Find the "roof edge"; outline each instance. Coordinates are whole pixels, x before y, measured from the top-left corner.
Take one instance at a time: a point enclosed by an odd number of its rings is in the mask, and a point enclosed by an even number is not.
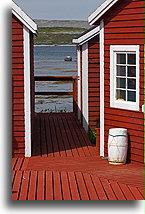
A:
[[[112,7],[115,3],[119,1],[120,0],[107,0],[99,7],[88,17],[88,21],[90,25],[92,25],[100,18]]]
[[[35,34],[37,34],[37,24],[23,11],[17,4],[12,1],[12,13],[26,26],[29,30]]]
[[[100,26],[97,26],[90,31],[88,32],[87,30],[86,34],[84,34],[78,38],[77,39],[73,39],[73,41],[72,42],[76,44],[81,45],[85,43],[94,37],[99,34],[100,30]]]

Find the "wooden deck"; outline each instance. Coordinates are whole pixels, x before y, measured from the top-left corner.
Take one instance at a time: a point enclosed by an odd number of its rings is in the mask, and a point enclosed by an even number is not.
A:
[[[33,157],[29,158],[12,158],[12,199],[15,200],[143,200],[144,196],[143,169],[143,165],[129,164],[118,166],[109,165],[107,160],[104,160],[97,156],[96,149],[91,144],[86,133],[77,120],[73,113],[68,114],[51,114],[47,115],[41,114],[37,115],[35,119],[35,130],[33,142]]]
[[[92,146],[87,135],[77,119],[76,118],[74,113],[52,113],[48,114],[37,114],[34,121],[35,127],[35,131],[32,146],[32,156],[53,157],[83,157],[96,155],[96,151],[95,150]]]

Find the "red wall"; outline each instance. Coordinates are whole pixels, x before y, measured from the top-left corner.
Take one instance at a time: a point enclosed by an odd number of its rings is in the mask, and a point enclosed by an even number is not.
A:
[[[105,15],[104,20],[105,30],[104,28],[105,34],[105,94],[105,153],[107,157],[107,151],[108,131],[110,128],[117,127],[123,127],[128,129],[129,139],[130,137],[129,144],[129,152],[128,159],[134,162],[143,163],[144,147],[144,125],[142,109],[142,105],[144,104],[143,99],[144,99],[143,95],[144,83],[143,84],[144,78],[144,18],[144,0],[122,0],[117,4]],[[110,108],[110,45],[140,45],[140,111],[123,110],[115,108]]]
[[[96,128],[100,119],[100,61],[99,40],[99,36],[96,36],[88,42],[88,110],[89,124],[89,128],[92,129]]]
[[[23,26],[21,22],[13,15],[12,18],[12,105],[13,103],[12,110],[12,137],[13,145],[12,143],[13,150],[12,148],[13,157],[20,157],[24,156],[25,150],[24,145],[25,147],[25,142],[24,135],[25,137],[24,111],[24,66],[23,45]]]

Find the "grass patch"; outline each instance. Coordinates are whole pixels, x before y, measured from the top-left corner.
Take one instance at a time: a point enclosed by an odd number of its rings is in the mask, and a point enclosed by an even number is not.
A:
[[[96,131],[94,130],[89,130],[88,135],[90,140],[92,144],[96,144]]]
[[[38,31],[39,33],[43,33],[46,32],[44,33],[51,32],[67,32],[71,31],[75,32],[76,31],[80,31],[81,32],[85,30],[85,28],[71,27],[40,27],[39,29],[38,27]]]
[[[85,30],[84,28],[80,28],[64,27],[49,27],[51,28],[45,27],[40,27],[42,28],[38,28],[38,33],[39,33],[37,37],[36,37],[34,41],[36,45],[54,45],[54,44],[59,45],[63,45],[72,44],[72,42],[73,38],[74,38],[80,34],[76,32],[81,32]],[[69,32],[73,32],[74,33],[69,33]],[[56,35],[55,33],[56,31]]]

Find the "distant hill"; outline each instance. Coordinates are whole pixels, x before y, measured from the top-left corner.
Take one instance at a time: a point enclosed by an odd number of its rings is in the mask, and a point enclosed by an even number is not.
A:
[[[38,26],[38,36],[35,40],[35,45],[71,45],[72,43],[72,39],[74,38],[90,27],[87,21],[83,21],[65,20],[35,20]]]
[[[37,23],[38,27],[70,27],[83,28],[88,29],[90,27],[87,21],[83,21],[77,20],[79,21],[73,20],[39,20],[35,19],[37,20],[33,20]]]

